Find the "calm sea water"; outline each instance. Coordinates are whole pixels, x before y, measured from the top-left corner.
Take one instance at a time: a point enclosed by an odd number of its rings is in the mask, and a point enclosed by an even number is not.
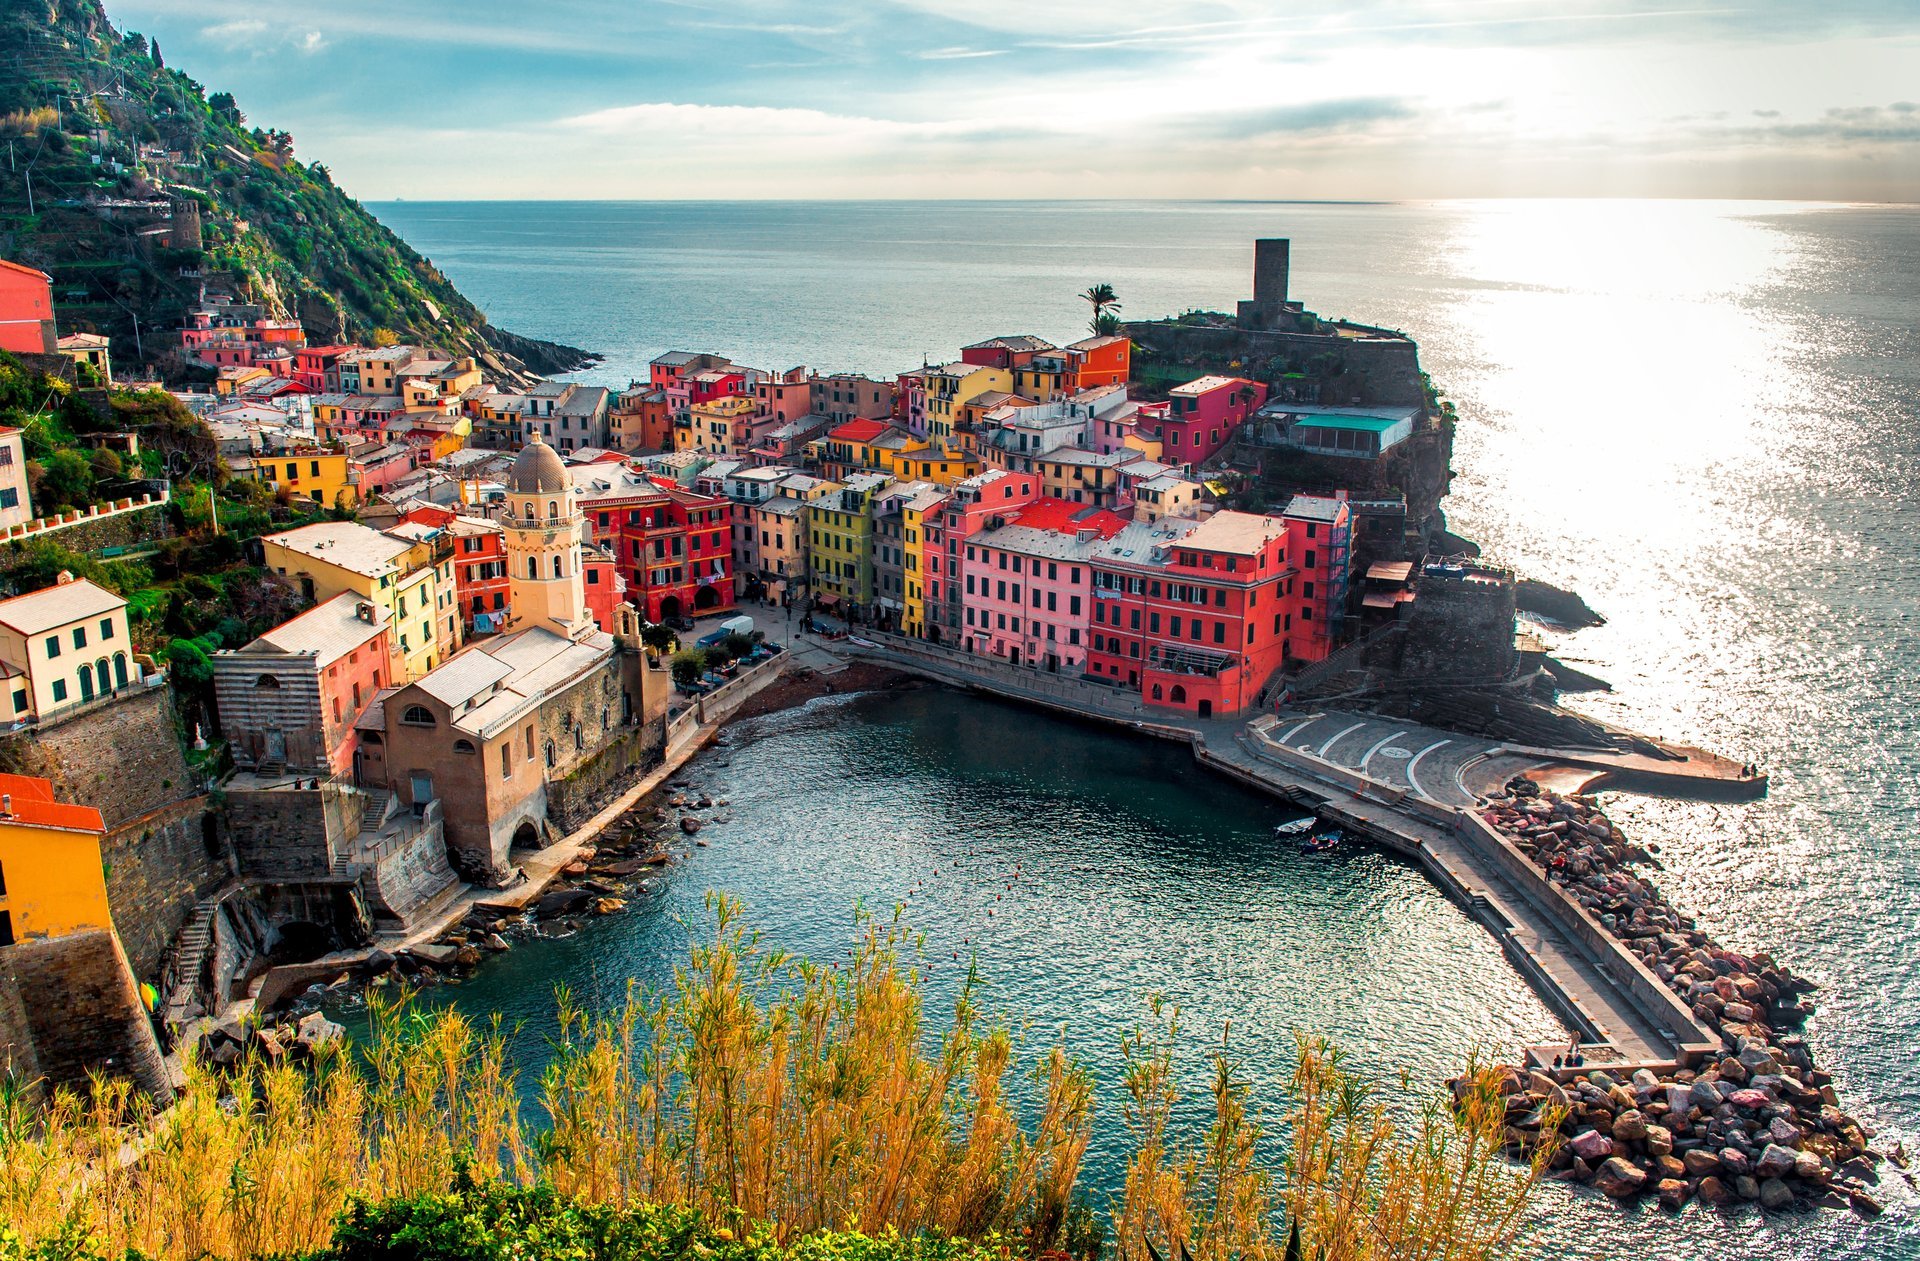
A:
[[[751,363],[894,372],[996,332],[1072,339],[1086,319],[1077,291],[1110,281],[1132,316],[1227,308],[1247,290],[1252,237],[1292,237],[1295,294],[1316,311],[1404,328],[1461,412],[1451,523],[1524,572],[1577,587],[1610,624],[1557,639],[1561,655],[1614,681],[1616,692],[1579,703],[1607,719],[1758,760],[1774,774],[1767,801],[1730,807],[1620,797],[1609,808],[1644,838],[1662,843],[1669,892],[1732,946],[1769,949],[1825,985],[1809,1038],[1856,1111],[1914,1148],[1920,1114],[1917,815],[1920,811],[1920,503],[1920,209],[1622,201],[1383,205],[1140,203],[384,205],[375,209],[507,327],[604,351],[593,379],[621,385],[663,349],[714,349]],[[950,934],[980,912],[996,864],[1022,863],[1018,913],[982,936],[1000,1011],[1067,1025],[1110,1084],[1116,1034],[1140,1017],[1135,995],[1156,988],[1188,1005],[1201,1032],[1232,1015],[1270,1082],[1292,1026],[1337,1033],[1371,1071],[1445,1075],[1471,1046],[1497,1048],[1553,1025],[1484,940],[1412,872],[1379,856],[1304,866],[1263,843],[1268,807],[1161,755],[1022,715],[918,698],[770,720],[763,740],[701,770],[739,803],[736,823],[666,882],[660,907],[497,963],[461,1000],[541,1014],[551,980],[657,975],[684,941],[674,923],[710,885],[737,891],[783,944],[831,956],[844,948],[854,898],[888,902],[949,855],[963,866],[913,899],[917,921]],[[1540,1247],[1552,1256],[1920,1256],[1913,1196],[1895,1185],[1889,1219],[1871,1228],[1831,1215],[1804,1221],[1626,1214],[1559,1190],[1546,1196]],[[1111,1177],[1110,1147],[1096,1154],[1095,1176]],[[749,804],[779,788],[778,811]]]

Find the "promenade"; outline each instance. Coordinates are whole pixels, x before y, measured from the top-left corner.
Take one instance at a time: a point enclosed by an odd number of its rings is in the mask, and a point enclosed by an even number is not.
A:
[[[1086,680],[1050,675],[896,636],[865,634],[831,641],[803,638],[809,664],[827,657],[858,658],[930,679],[1187,744],[1199,763],[1408,857],[1490,932],[1535,991],[1580,1037],[1588,1062],[1630,1071],[1642,1066],[1663,1070],[1695,1062],[1718,1047],[1718,1037],[1698,1024],[1678,999],[1584,909],[1474,813],[1475,797],[1495,775],[1501,782],[1525,767],[1561,765],[1563,750],[1511,751],[1495,742],[1370,715],[1314,712],[1204,721],[1148,707],[1128,693]],[[1543,1067],[1566,1048],[1564,1043],[1526,1049],[1529,1061]]]

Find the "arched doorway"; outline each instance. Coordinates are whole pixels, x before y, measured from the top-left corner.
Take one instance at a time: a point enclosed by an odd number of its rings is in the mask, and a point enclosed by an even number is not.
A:
[[[528,850],[540,848],[539,832],[532,821],[526,820],[521,822],[511,838],[510,850]]]
[[[82,703],[94,699],[94,681],[91,669],[83,665],[78,672],[80,690]]]
[[[96,676],[98,689],[103,695],[113,693],[114,687],[108,659],[102,658],[97,660],[94,668]]]
[[[720,601],[719,595],[714,586],[707,585],[699,588],[695,593],[694,606],[696,610],[710,609],[718,605]]]
[[[1171,704],[1185,704],[1187,697],[1184,686],[1176,684],[1171,687],[1168,698]]]
[[[683,606],[678,596],[669,595],[662,599],[660,607],[660,621],[670,623],[681,616]]]
[[[125,653],[117,653],[113,659],[113,668],[116,688],[125,687],[128,681]]]

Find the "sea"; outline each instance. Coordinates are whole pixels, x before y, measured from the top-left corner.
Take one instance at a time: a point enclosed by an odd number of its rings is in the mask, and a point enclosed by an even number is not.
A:
[[[1772,778],[1764,801],[1716,805],[1609,793],[1606,808],[1640,840],[1657,844],[1668,895],[1730,947],[1769,951],[1821,985],[1806,1037],[1848,1106],[1890,1141],[1920,1153],[1920,853],[1920,498],[1920,207],[1606,200],[1333,204],[1272,202],[389,203],[372,208],[505,328],[591,349],[604,358],[580,378],[622,387],[667,349],[716,351],[762,367],[897,373],[994,334],[1084,335],[1087,286],[1111,283],[1129,319],[1227,309],[1250,292],[1253,239],[1292,238],[1292,295],[1320,314],[1399,328],[1419,341],[1424,368],[1460,412],[1448,524],[1518,571],[1579,591],[1608,621],[1588,630],[1535,627],[1562,658],[1614,685],[1570,703],[1605,720],[1760,763]],[[857,907],[924,929],[934,1022],[962,959],[979,959],[988,998],[1034,1052],[1061,1036],[1094,1068],[1103,1118],[1083,1184],[1099,1199],[1116,1190],[1127,1139],[1117,1100],[1120,1035],[1147,1019],[1147,992],[1178,1002],[1193,1047],[1230,1046],[1279,1132],[1295,1031],[1329,1034],[1390,1100],[1559,1027],[1484,936],[1414,871],[1382,853],[1307,860],[1270,841],[1276,807],[1200,772],[1174,753],[968,697],[923,693],[815,705],[748,724],[692,768],[704,790],[730,798],[732,815],[632,913],[502,957],[444,998],[543,1027],[555,980],[612,999],[631,977],[658,984],[705,923],[707,890],[727,889],[779,945],[831,959],[851,942]],[[1551,1257],[1920,1257],[1920,1198],[1889,1166],[1885,1218],[1616,1207],[1580,1190],[1546,1188],[1531,1221],[1529,1253]]]

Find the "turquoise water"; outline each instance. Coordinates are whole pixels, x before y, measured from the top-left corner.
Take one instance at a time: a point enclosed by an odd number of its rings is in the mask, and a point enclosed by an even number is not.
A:
[[[1920,809],[1920,730],[1909,703],[1920,683],[1920,209],[1614,201],[1336,206],[1234,203],[591,205],[394,205],[375,208],[506,327],[606,351],[595,378],[622,384],[665,348],[713,349],[774,368],[801,362],[890,373],[996,332],[1030,332],[1068,341],[1086,316],[1073,295],[1098,279],[1114,283],[1130,316],[1227,307],[1245,292],[1253,236],[1292,236],[1295,294],[1317,311],[1404,328],[1421,342],[1424,364],[1462,411],[1449,517],[1499,559],[1580,589],[1610,625],[1554,639],[1566,658],[1614,681],[1616,692],[1578,702],[1609,719],[1762,762],[1774,774],[1771,797],[1754,805],[1702,805],[1626,798],[1608,804],[1641,837],[1662,843],[1672,897],[1733,946],[1768,949],[1825,985],[1808,1039],[1856,1111],[1913,1148],[1920,1093],[1913,1029],[1920,1006],[1920,868],[1912,848]],[[1668,1230],[1658,1216],[1549,1198],[1552,1255],[1920,1256],[1911,1193],[1894,1185],[1892,1219],[1870,1229],[1843,1218],[1739,1224],[1731,1238],[1698,1209]],[[1368,1063],[1439,1060],[1457,1046],[1446,1011],[1396,996],[1395,969],[1412,968],[1407,990],[1426,988],[1425,947],[1405,949],[1406,921],[1335,909],[1342,960],[1382,960],[1370,991],[1334,1011]],[[1112,936],[1094,919],[1083,932],[1064,920],[1018,1000],[1082,1014],[1078,1025],[1122,1027],[1085,981],[1110,966]],[[880,897],[912,880],[844,875],[829,867],[734,890],[764,913],[842,924],[851,892]],[[1272,962],[1230,951],[1206,969],[1169,954],[1165,973],[1202,993],[1270,984]],[[1097,897],[1096,872],[1058,870],[1060,899]],[[1078,761],[1037,762],[1062,793],[1094,772]],[[928,895],[928,915],[964,916],[968,903],[954,890]],[[1379,860],[1419,889],[1405,905],[1446,907],[1414,873]],[[1072,814],[1071,838],[1096,842],[1100,826]],[[1196,780],[1208,800],[1236,800],[1213,781]],[[603,931],[645,934],[639,914]],[[1280,879],[1261,896],[1287,903],[1293,890]],[[532,950],[497,966],[540,969]],[[1204,854],[1192,879],[1223,860]],[[561,959],[547,976],[579,974]]]

